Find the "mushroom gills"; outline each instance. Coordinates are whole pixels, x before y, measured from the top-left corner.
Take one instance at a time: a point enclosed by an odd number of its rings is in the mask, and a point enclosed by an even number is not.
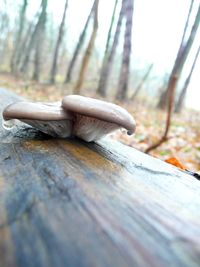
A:
[[[54,137],[58,137],[65,138],[71,136],[72,130],[72,121],[70,120],[54,120],[56,121],[50,120],[52,121],[35,120],[21,119],[21,121],[32,126],[32,127],[36,128],[42,132]]]
[[[88,142],[96,141],[97,140],[114,131],[120,128],[121,128],[118,124],[112,123],[105,121],[100,120],[95,118],[77,114],[76,117],[76,119],[73,128],[73,135],[74,135]]]

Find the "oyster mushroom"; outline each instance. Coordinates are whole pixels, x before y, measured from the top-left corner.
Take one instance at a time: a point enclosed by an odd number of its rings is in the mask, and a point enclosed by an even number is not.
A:
[[[72,127],[73,117],[71,113],[66,111],[62,109],[60,102],[48,103],[37,103],[25,101],[19,101],[21,102],[16,102],[9,105],[3,110],[3,117],[5,121],[14,120],[16,119],[28,124],[38,129],[43,132],[52,136],[58,136],[63,138],[71,135],[72,131]]]
[[[123,128],[127,129],[127,134],[130,135],[134,133],[136,124],[132,116],[123,108],[115,104],[92,98],[80,96],[81,95],[68,95],[63,98],[62,103],[63,108],[68,111],[72,112],[75,118],[73,128],[73,135],[74,135],[88,142],[95,141],[119,128]]]

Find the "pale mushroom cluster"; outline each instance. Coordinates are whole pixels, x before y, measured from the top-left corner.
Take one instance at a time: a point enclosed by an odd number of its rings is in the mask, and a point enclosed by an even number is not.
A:
[[[136,124],[134,118],[123,108],[118,105],[108,102],[78,95],[69,95],[64,97],[61,102],[48,103],[23,101],[15,102],[7,106],[3,111],[3,117],[4,121],[19,120],[30,125],[51,136],[64,138],[72,136],[78,137],[88,142],[95,141],[116,130],[124,127],[127,131],[127,134],[130,135],[134,133]]]

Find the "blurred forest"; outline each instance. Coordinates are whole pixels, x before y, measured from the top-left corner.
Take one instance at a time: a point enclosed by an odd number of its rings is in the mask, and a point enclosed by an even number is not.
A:
[[[89,0],[85,1],[71,0],[56,1],[50,0],[0,0],[0,86],[33,100],[47,100],[52,101],[60,99],[65,94],[80,94],[100,98],[117,103],[128,109],[136,119],[137,125],[136,134],[132,137],[128,137],[120,132],[114,133],[111,137],[162,159],[174,156],[180,159],[189,169],[200,171],[200,120],[199,111],[185,108],[185,103],[192,90],[198,94],[200,81],[193,78],[200,69],[199,53],[200,49],[200,34],[199,30],[200,12],[200,0],[177,1],[175,5],[173,1],[143,0]]]

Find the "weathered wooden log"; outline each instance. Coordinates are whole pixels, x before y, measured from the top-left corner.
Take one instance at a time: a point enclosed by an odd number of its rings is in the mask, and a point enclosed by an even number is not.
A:
[[[89,267],[98,266],[123,267],[127,266],[150,267],[200,267],[200,182],[190,176],[163,162],[117,142],[109,140],[103,140],[97,143],[86,143],[77,139],[56,139],[50,138],[27,126],[19,126],[17,130],[7,132],[1,128],[0,143],[0,267],[61,267],[68,266]],[[4,90],[0,90],[0,100],[1,108],[17,97]]]

